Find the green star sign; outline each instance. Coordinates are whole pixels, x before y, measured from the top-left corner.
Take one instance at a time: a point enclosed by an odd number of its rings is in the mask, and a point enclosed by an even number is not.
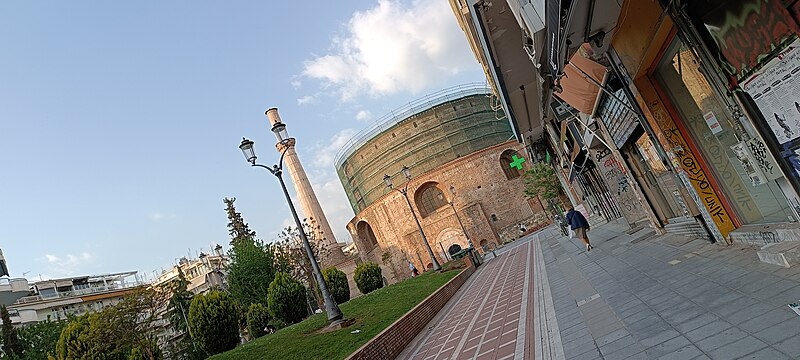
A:
[[[510,164],[510,166],[511,168],[515,168],[519,170],[522,170],[522,165],[525,161],[525,159],[523,158],[518,157],[517,155],[513,155],[512,160],[513,160]]]

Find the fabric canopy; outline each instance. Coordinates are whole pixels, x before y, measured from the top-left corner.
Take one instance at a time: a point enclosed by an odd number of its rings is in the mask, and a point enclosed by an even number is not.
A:
[[[595,104],[600,89],[597,84],[603,81],[604,76],[607,70],[606,67],[581,55],[580,50],[571,58],[569,63],[564,67],[564,75],[559,82],[564,91],[555,95],[579,111],[587,114],[591,114]],[[588,78],[584,73],[590,75],[595,81]]]

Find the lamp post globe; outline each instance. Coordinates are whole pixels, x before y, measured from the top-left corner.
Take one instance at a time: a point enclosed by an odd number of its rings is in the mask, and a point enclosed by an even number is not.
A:
[[[290,138],[286,129],[286,125],[285,124],[281,122],[276,122],[271,129],[271,131],[275,134],[277,141],[278,139],[278,143],[283,143]]]
[[[411,175],[409,167],[405,166],[403,166],[401,170],[404,175],[405,176],[407,180],[411,180]]]
[[[244,137],[239,147],[243,153],[248,163],[254,164],[257,158],[255,154],[254,147],[254,142],[245,138]]]

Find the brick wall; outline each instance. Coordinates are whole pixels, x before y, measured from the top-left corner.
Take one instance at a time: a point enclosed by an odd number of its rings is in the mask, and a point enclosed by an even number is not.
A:
[[[524,146],[515,141],[510,141],[463,156],[425,173],[415,173],[408,187],[409,195],[432,250],[441,264],[447,261],[444,251],[453,242],[440,235],[453,231],[461,234],[461,227],[451,207],[446,205],[423,217],[414,200],[413,194],[424,184],[435,182],[448,201],[453,201],[456,209],[470,238],[477,244],[483,242],[498,244],[520,236],[518,225],[523,224],[528,229],[535,227],[532,222],[548,222],[540,206],[534,206],[524,194],[524,179],[520,177],[508,180],[504,174],[503,168],[509,165],[500,162],[501,154],[507,150],[514,150],[524,156]],[[391,283],[395,276],[386,276],[387,273],[398,273],[401,280],[409,275],[408,262],[412,262],[418,269],[423,270],[430,261],[417,226],[412,217],[406,200],[399,191],[387,191],[386,194],[358,214],[346,226],[358,248],[362,261],[370,261],[386,265],[388,271],[383,273]],[[370,244],[358,230],[360,223],[368,224],[374,233],[377,244]],[[457,239],[459,246],[468,247],[467,239],[462,236]],[[381,256],[388,252],[391,260],[384,263]],[[454,197],[449,190],[451,185],[458,191]],[[527,170],[531,162],[527,161],[522,166]],[[506,232],[510,234],[501,239],[500,234]],[[504,231],[513,228],[514,232]]]
[[[350,355],[347,359],[353,360],[395,359],[415,337],[416,337],[451,298],[472,274],[476,270],[470,260],[466,259],[469,266],[443,286],[424,300],[403,316],[388,327],[367,343]]]

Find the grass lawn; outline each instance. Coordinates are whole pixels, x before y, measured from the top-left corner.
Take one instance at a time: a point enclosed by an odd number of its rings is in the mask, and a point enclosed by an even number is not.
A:
[[[318,314],[298,323],[240,346],[230,351],[209,358],[214,360],[237,359],[344,359],[415,306],[432,293],[458,274],[461,269],[441,273],[430,273],[383,288],[340,305],[341,309],[347,319],[355,319],[356,323],[349,327],[335,331],[321,334],[313,333],[326,324],[325,314]],[[360,330],[359,334],[351,334],[355,330]]]

